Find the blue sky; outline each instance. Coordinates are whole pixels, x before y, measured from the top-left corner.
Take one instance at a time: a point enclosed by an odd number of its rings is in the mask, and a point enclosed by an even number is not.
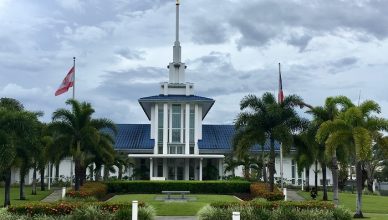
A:
[[[216,103],[205,119],[205,123],[232,123],[239,111],[239,100],[249,93],[260,95],[267,91],[277,92],[277,64],[282,62],[283,86],[285,94],[298,94],[308,103],[321,106],[327,96],[345,95],[357,102],[361,90],[361,100],[372,99],[381,104],[383,117],[388,117],[387,69],[388,35],[388,16],[386,12],[388,1],[370,0],[291,0],[287,1],[261,0],[240,1],[236,0],[181,0],[181,33],[182,59],[187,65],[186,80],[195,83],[195,94],[215,99]],[[146,123],[147,119],[137,101],[140,97],[158,94],[159,82],[168,81],[168,71],[166,67],[172,59],[172,48],[174,37],[175,1],[171,0],[17,0],[0,0],[0,97],[11,97],[20,100],[28,109],[45,111],[44,121],[49,121],[53,110],[64,106],[65,100],[71,97],[71,92],[55,97],[54,92],[72,65],[72,57],[77,56],[77,70],[76,98],[91,102],[95,108],[97,117],[109,117],[117,123]]]

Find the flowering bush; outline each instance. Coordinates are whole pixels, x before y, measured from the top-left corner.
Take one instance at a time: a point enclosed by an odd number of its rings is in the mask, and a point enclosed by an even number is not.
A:
[[[98,182],[87,182],[81,187],[79,191],[77,191],[71,190],[66,193],[66,197],[77,198],[81,198],[96,197],[94,198],[100,199],[104,197],[107,193],[107,187],[104,183]]]
[[[96,207],[102,211],[106,212],[113,213],[121,209],[127,208],[131,208],[131,203],[114,203],[92,202],[74,202],[72,203],[68,202],[48,203],[34,202],[36,203],[31,203],[23,205],[10,206],[7,211],[19,215],[25,215],[32,216],[40,214],[49,215],[68,215],[73,213],[77,209],[81,209],[92,206]],[[138,204],[139,207],[146,207],[147,205],[143,202],[140,201]]]
[[[259,197],[267,199],[269,201],[283,200],[284,199],[284,195],[283,194],[279,189],[275,187],[273,192],[269,192],[268,188],[269,188],[268,184],[260,182],[255,182],[250,185],[250,190],[251,194],[257,197]]]

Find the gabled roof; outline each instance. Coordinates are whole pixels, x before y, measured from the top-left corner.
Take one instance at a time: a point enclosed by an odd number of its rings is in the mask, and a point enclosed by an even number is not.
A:
[[[154,147],[154,140],[150,138],[150,124],[116,124],[117,128],[117,134],[115,140],[115,150],[131,151],[138,152],[152,151]],[[109,133],[113,134],[111,131]]]
[[[208,153],[213,151],[219,153],[230,153],[233,149],[232,143],[233,137],[235,133],[235,129],[234,125],[202,125],[202,140],[198,140],[198,147],[200,152],[204,152]],[[255,152],[260,152],[262,149],[261,145],[255,144],[250,151]],[[267,141],[264,146],[264,151],[270,151],[270,146],[269,141]],[[275,142],[275,151],[280,151],[280,144],[277,142]]]
[[[132,153],[152,153],[154,146],[154,139],[150,139],[150,124],[117,124],[117,134],[115,138],[115,150],[131,152]],[[235,133],[235,129],[234,125],[202,125],[202,140],[198,140],[198,145],[200,153],[229,153],[233,150],[232,144],[232,140]],[[254,152],[261,152],[261,145],[254,145],[251,151]],[[277,142],[275,142],[275,151],[279,151],[281,145]],[[264,151],[269,151],[269,143],[264,144]],[[111,134],[112,134],[112,131],[105,131]]]
[[[185,95],[157,95],[155,96],[143,97],[138,100],[149,120],[151,119],[150,114],[151,116],[151,106],[155,103],[160,102],[177,103],[186,102],[197,103],[201,104],[203,108],[202,115],[202,120],[206,116],[208,112],[216,101],[210,98],[192,95],[187,96]]]

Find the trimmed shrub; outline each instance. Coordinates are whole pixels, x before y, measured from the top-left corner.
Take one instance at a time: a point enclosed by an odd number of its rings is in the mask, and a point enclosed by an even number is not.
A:
[[[161,191],[176,190],[189,191],[194,194],[204,193],[215,194],[222,194],[245,193],[250,193],[250,183],[246,181],[114,181],[107,183],[108,188],[108,192],[113,193],[161,193]]]
[[[270,220],[285,220],[283,219],[292,220],[350,220],[351,216],[350,211],[342,208],[326,207],[324,204],[322,207],[318,208],[308,205],[304,206],[300,205],[303,209],[292,206],[292,203],[285,205],[279,205],[282,203],[274,202],[265,202],[261,204],[263,206],[256,206],[260,203],[245,202],[247,203],[232,203],[235,205],[218,204],[216,205],[212,204],[201,209],[198,213],[199,219],[204,220],[218,220],[231,219],[232,212],[239,211],[242,219],[257,220],[269,219]]]
[[[88,207],[84,207],[75,209],[71,216],[71,219],[74,220],[109,220],[114,218],[114,215],[108,212],[102,211],[99,207],[95,206],[86,206]]]
[[[100,199],[104,197],[107,193],[107,185],[101,182],[86,182],[80,189],[79,191],[70,190],[66,193],[66,197],[77,198],[83,198],[94,197],[98,199]]]
[[[34,203],[30,203],[25,205],[10,206],[7,211],[14,214],[31,216],[38,215],[48,215],[52,216],[67,215],[72,214],[77,208],[82,209],[89,206],[93,206],[98,207],[101,211],[113,213],[121,209],[126,208],[131,208],[131,203],[103,203],[99,202],[85,203],[77,202],[79,203],[70,203],[66,202],[54,203],[45,203],[38,202]],[[139,208],[146,206],[144,202],[139,202]]]
[[[273,201],[282,200],[284,199],[284,195],[283,194],[279,189],[275,187],[273,192],[269,192],[268,189],[269,189],[269,185],[265,183],[259,182],[255,182],[250,185],[250,190],[251,194],[257,197],[264,198],[268,200],[269,201]]]

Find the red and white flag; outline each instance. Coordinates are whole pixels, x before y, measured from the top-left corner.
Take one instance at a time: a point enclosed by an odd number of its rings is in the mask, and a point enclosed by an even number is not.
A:
[[[280,62],[279,65],[279,84],[278,99],[278,103],[282,103],[284,100],[284,96],[282,86],[282,80],[280,68]]]
[[[55,93],[55,96],[61,95],[63,93],[67,92],[69,88],[73,86],[74,85],[75,73],[75,67],[73,66],[69,71],[65,78],[63,80],[61,84]]]

